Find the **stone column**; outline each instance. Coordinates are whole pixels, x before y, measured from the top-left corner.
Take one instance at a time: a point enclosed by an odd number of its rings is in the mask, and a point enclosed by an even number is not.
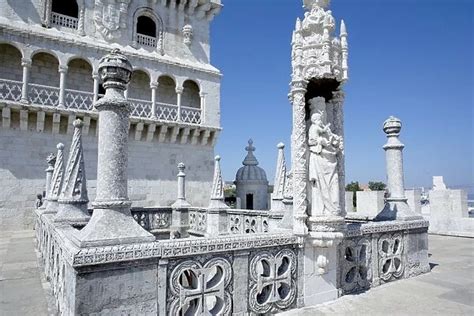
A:
[[[127,170],[128,164],[128,135],[130,108],[130,103],[125,100],[124,91],[130,81],[132,70],[132,66],[128,60],[117,48],[101,59],[99,67],[99,74],[106,90],[105,96],[95,103],[95,108],[99,111],[97,183],[96,199],[93,204],[94,210],[91,220],[78,234],[79,245],[83,247],[98,245],[107,245],[151,241],[155,240],[154,236],[145,230],[133,219],[130,209],[131,203],[128,197]]]
[[[178,173],[177,177],[178,179],[178,194],[177,199],[171,206],[173,210],[172,213],[172,228],[177,234],[178,238],[184,238],[189,236],[188,232],[189,226],[189,207],[191,207],[190,203],[188,203],[186,199],[185,188],[185,164],[181,162],[178,165]]]
[[[207,94],[203,92],[201,92],[200,95],[200,99],[201,117],[201,124],[205,125],[207,122],[207,117],[206,119],[207,114],[206,109],[206,96]]]
[[[181,99],[183,91],[183,89],[182,87],[178,87],[176,88],[177,100],[177,121],[180,122],[181,120]]]
[[[158,83],[156,82],[151,82],[150,84],[151,92],[152,110],[151,116],[152,118],[156,118],[156,96],[158,85]]]
[[[21,65],[23,68],[22,84],[21,99],[20,101],[23,103],[29,103],[28,91],[29,85],[30,70],[32,61],[30,59],[22,58],[21,63]]]
[[[93,101],[94,103],[97,102],[98,98],[99,90],[99,75],[96,73],[95,72],[92,76],[93,80]]]
[[[293,107],[293,117],[292,148],[291,150],[292,158],[293,192],[293,232],[297,235],[303,236],[308,234],[308,229],[306,225],[308,201],[307,200],[307,172],[308,168],[307,157],[307,143],[306,120],[305,95],[307,82],[304,79],[291,82],[292,88],[290,95]]]
[[[83,4],[80,9],[79,11],[78,26],[78,31],[79,35],[84,36],[85,36],[84,23],[85,11],[84,6],[84,2],[82,2]]]
[[[405,195],[403,167],[403,152],[404,145],[399,139],[399,135],[401,130],[402,124],[398,118],[391,116],[383,123],[383,130],[387,135],[387,142],[383,147],[386,153],[387,183],[388,196],[386,200],[385,206],[381,213],[376,218],[376,220],[407,220],[422,219],[421,215],[417,214],[409,208]]]
[[[60,80],[59,95],[59,99],[58,106],[61,107],[65,107],[65,92],[66,82],[66,78],[68,67],[63,65],[60,65],[58,69],[58,70],[60,74]]]

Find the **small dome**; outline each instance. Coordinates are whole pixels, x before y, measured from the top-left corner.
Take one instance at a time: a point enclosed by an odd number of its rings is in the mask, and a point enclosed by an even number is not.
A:
[[[236,182],[243,181],[267,181],[266,173],[263,168],[258,167],[258,162],[256,158],[253,153],[255,151],[255,147],[253,147],[253,141],[250,139],[248,142],[249,145],[245,148],[248,153],[243,162],[244,166],[240,168],[237,172],[236,177]]]

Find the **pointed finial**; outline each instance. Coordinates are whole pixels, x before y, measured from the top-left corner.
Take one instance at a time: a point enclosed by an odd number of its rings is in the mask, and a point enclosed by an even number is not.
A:
[[[184,163],[182,162],[180,162],[177,167],[179,172],[184,172],[185,168],[186,168]]]
[[[342,37],[346,37],[348,35],[347,33],[346,26],[344,20],[341,20],[340,32],[340,36]]]
[[[217,162],[221,160],[221,157],[218,155],[215,156],[215,161],[217,161]]]
[[[220,163],[221,158],[218,154],[215,158],[215,162],[213,182],[212,186],[211,193],[209,208],[214,209],[223,209],[228,208],[224,201],[224,183],[221,172]]]
[[[280,149],[284,149],[285,145],[285,144],[281,142],[277,144],[277,148]]]

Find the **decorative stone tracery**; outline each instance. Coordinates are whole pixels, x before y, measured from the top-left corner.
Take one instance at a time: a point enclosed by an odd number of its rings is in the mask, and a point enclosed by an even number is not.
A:
[[[395,233],[391,234],[385,234],[380,237],[378,241],[377,247],[378,253],[378,273],[379,277],[382,282],[387,282],[401,278],[403,276],[405,267],[404,258],[404,241],[402,233]]]
[[[196,260],[187,260],[178,264],[171,272],[169,278],[170,282],[168,296],[169,304],[168,315],[230,315],[232,310],[232,301],[230,293],[231,287],[231,283],[233,276],[231,264],[228,259],[220,257],[215,257],[203,262]]]
[[[344,241],[340,248],[341,268],[341,286],[345,294],[346,293],[356,293],[367,289],[370,287],[372,280],[372,256],[371,239],[365,237],[357,239],[348,239]]]
[[[282,249],[276,253],[268,251],[260,252],[254,255],[250,262],[249,269],[250,280],[249,287],[249,309],[253,312],[260,314],[279,311],[289,308],[294,303],[296,295],[296,265],[297,263],[295,251],[288,249]]]

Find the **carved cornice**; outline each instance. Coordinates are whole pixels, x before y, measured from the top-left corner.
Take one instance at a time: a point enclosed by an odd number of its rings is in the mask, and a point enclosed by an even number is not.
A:
[[[361,223],[349,223],[347,226],[347,230],[344,236],[347,238],[364,235],[376,233],[380,233],[394,231],[420,229],[418,228],[428,229],[429,221],[423,220],[415,220],[411,221],[389,221],[379,222]]]

